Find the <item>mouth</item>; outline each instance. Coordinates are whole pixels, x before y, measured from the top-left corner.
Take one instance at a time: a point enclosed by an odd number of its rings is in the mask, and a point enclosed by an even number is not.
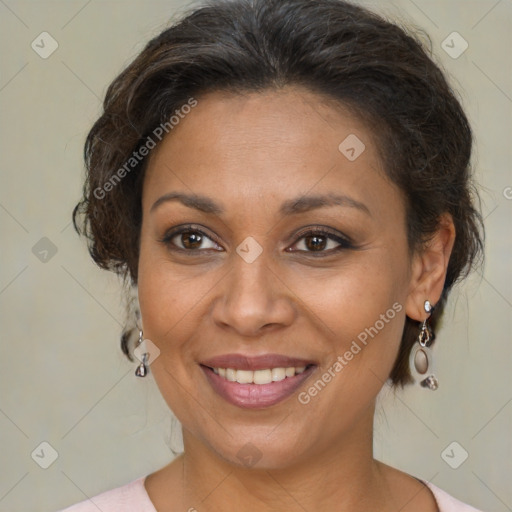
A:
[[[290,378],[300,374],[306,370],[306,366],[302,366],[298,367],[283,367],[263,369],[254,371],[229,368],[210,368],[214,373],[230,382],[236,382],[240,384],[251,384],[262,385],[269,384],[273,382],[280,382],[286,378]]]
[[[266,408],[281,402],[293,394],[299,387],[314,371],[317,365],[311,362],[274,355],[269,355],[252,358],[236,355],[227,355],[218,357],[199,365],[214,391],[231,404],[243,408]]]

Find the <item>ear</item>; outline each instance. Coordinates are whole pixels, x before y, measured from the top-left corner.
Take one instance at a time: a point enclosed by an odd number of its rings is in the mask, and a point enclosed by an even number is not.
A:
[[[413,257],[411,268],[411,278],[409,292],[406,302],[406,313],[412,320],[423,321],[428,315],[424,309],[424,301],[429,300],[434,307],[440,299],[445,281],[447,269],[456,234],[452,216],[446,212],[439,219],[438,229],[424,247],[417,250]]]

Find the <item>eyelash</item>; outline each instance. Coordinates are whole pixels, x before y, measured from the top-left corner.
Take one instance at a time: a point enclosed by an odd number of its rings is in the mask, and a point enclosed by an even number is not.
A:
[[[344,249],[355,249],[355,247],[349,238],[337,235],[322,227],[314,227],[298,234],[296,241],[291,245],[293,246],[303,239],[309,236],[322,236],[334,241],[340,245],[334,249],[317,251],[297,250],[292,251],[286,249],[287,252],[294,252],[305,253],[314,257],[326,257],[331,255]],[[218,241],[194,225],[188,225],[177,228],[175,228],[166,233],[163,238],[158,241],[167,246],[170,250],[185,253],[189,256],[196,256],[205,249],[184,249],[177,246],[170,241],[175,237],[184,233],[198,234],[209,239],[218,245],[220,245]]]

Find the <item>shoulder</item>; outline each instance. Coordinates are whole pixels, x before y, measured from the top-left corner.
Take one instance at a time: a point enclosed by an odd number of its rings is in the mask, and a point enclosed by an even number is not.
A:
[[[425,510],[435,510],[437,505],[438,512],[483,512],[460,501],[432,483],[405,472],[399,470],[380,461],[377,461],[379,469],[386,477],[391,488],[395,489],[396,494],[400,496],[400,491],[406,489],[407,491],[402,495],[402,499],[412,501],[411,497],[420,496],[422,485],[429,490],[431,495],[428,501],[423,493],[423,506]],[[419,507],[419,499],[411,505],[412,510]]]
[[[144,481],[145,477],[141,477],[125,485],[104,492],[93,497],[61,510],[57,512],[98,512],[99,509],[103,512],[157,512],[149,498],[144,486]]]
[[[440,512],[483,512],[475,508],[458,500],[433,484],[427,481],[421,480],[432,492],[436,500]]]

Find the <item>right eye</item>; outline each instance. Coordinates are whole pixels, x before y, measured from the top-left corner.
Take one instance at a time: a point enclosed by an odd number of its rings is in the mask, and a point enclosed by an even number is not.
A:
[[[193,226],[183,226],[169,230],[160,241],[166,245],[171,250],[175,250],[188,253],[201,252],[204,250],[209,249],[219,250],[219,245],[201,230],[196,228]],[[209,245],[205,246],[203,245],[209,242]]]

